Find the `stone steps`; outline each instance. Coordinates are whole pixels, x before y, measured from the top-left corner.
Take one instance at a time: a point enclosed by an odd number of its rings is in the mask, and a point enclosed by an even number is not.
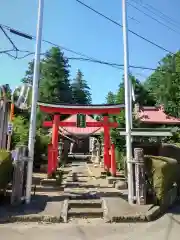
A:
[[[55,186],[53,187],[57,186],[57,182],[56,179],[42,179],[40,182],[41,186],[51,186],[49,187],[53,186],[51,187]]]
[[[102,206],[102,201],[99,199],[90,199],[92,200],[87,199],[84,199],[80,200],[69,200],[69,208],[101,208]]]
[[[68,210],[68,219],[73,218],[103,218],[103,210],[98,208],[72,208]]]
[[[101,199],[76,199],[72,200],[69,200],[68,202],[67,215],[67,219],[84,218],[103,218],[103,212],[102,203]]]

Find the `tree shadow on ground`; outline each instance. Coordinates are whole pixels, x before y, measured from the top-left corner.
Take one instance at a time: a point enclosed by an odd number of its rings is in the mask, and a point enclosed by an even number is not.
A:
[[[9,217],[13,216],[28,215],[33,214],[37,214],[43,211],[44,211],[45,208],[47,204],[49,198],[47,197],[49,196],[33,196],[30,203],[28,204],[18,204],[14,205],[6,204],[1,206],[0,209],[0,222],[3,222],[3,220],[8,218]]]

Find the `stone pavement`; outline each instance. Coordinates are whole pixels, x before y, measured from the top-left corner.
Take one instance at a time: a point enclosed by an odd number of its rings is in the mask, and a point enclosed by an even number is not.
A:
[[[81,203],[84,198],[89,201],[92,198],[99,199],[102,203],[103,214],[105,222],[144,221],[146,220],[152,212],[151,205],[141,206],[134,205],[130,206],[127,201],[127,190],[123,191],[115,189],[112,184],[108,184],[107,179],[102,179],[98,177],[98,169],[93,170],[92,164],[80,163],[76,162],[70,167],[68,166],[63,169],[67,175],[63,182],[64,188],[44,187],[37,185],[36,195],[32,197],[32,202],[28,205],[22,205],[18,207],[8,207],[10,206],[0,207],[0,221],[3,222],[12,221],[53,222],[64,222],[68,221],[68,211],[69,209],[68,205],[71,198],[78,201],[75,203],[77,207],[82,209],[82,205],[80,206],[77,202]],[[82,218],[75,221],[77,223],[94,222],[102,223],[102,219],[91,219],[91,221]],[[92,210],[94,206],[92,201],[91,210],[87,209],[91,216],[94,210]],[[38,180],[41,176],[36,175],[33,181]],[[76,183],[72,178],[76,176],[78,178]],[[76,208],[70,212],[76,215]],[[97,215],[100,216],[102,212],[96,210]],[[79,218],[82,214],[86,214],[82,211],[79,211]],[[94,175],[93,171],[97,171]],[[72,224],[72,219],[69,220]],[[88,201],[88,206],[90,205]]]
[[[107,208],[107,213],[106,215],[107,221],[117,222],[128,221],[145,221],[149,216],[152,212],[152,205],[129,205],[128,200],[127,202],[128,197],[128,193],[127,189],[121,190],[116,189],[113,185],[114,184],[109,184],[107,179],[101,179],[100,177],[103,170],[103,168],[99,167],[94,167],[93,164],[88,164],[87,166],[89,173],[92,177],[91,184],[94,185],[98,185],[98,189],[97,194],[104,200],[106,208]],[[156,208],[153,209],[156,210]]]
[[[132,223],[102,224],[72,224],[50,224],[22,223],[6,224],[0,225],[0,235],[2,240],[25,240],[57,240],[61,239],[72,240],[122,240],[137,240],[141,239],[146,240],[151,240],[155,239],[162,240],[179,240],[180,232],[180,217],[171,214],[167,214],[160,219],[154,222],[142,223]]]

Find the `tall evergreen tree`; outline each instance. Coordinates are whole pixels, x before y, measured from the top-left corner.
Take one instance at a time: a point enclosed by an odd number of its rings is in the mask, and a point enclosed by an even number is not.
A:
[[[112,92],[110,92],[112,91],[108,92],[106,99],[107,104],[115,104],[116,95]]]
[[[71,89],[69,78],[69,66],[68,61],[64,56],[64,55],[58,47],[53,47],[46,53],[45,57],[42,61],[41,66],[41,78],[39,92],[39,100],[43,102],[56,103],[71,103],[72,98]]]
[[[21,83],[27,83],[32,85],[33,83],[33,77],[34,65],[34,61],[33,60],[28,63],[28,68],[26,72],[25,71],[25,76],[24,77],[21,81],[23,82]]]
[[[91,104],[92,100],[91,97],[90,88],[87,83],[86,80],[84,80],[82,72],[79,69],[76,76],[77,77],[73,80],[72,85],[72,92],[73,102],[79,104]]]

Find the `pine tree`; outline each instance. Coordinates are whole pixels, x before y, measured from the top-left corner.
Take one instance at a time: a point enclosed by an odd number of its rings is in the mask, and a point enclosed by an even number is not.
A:
[[[76,76],[77,77],[73,80],[72,87],[72,92],[73,102],[77,104],[91,104],[92,101],[91,97],[90,88],[87,83],[86,80],[83,79],[83,75],[81,71],[79,69]]]
[[[109,93],[108,91],[108,94],[106,98],[107,105],[108,104],[115,104],[115,99],[116,97],[114,93],[110,91]]]
[[[32,85],[33,83],[33,77],[34,65],[34,61],[33,60],[29,62],[28,65],[28,69],[25,73],[25,77],[21,80],[23,84],[24,83],[27,83]]]
[[[60,104],[58,103],[71,103],[72,99],[71,86],[70,87],[69,74],[69,66],[68,61],[64,56],[64,55],[58,47],[53,47],[46,53],[45,57],[42,61],[41,66],[41,77],[39,93],[39,100],[43,102]]]

